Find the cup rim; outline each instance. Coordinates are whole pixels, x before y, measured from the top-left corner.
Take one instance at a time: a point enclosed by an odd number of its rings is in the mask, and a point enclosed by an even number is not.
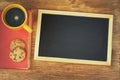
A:
[[[6,27],[13,29],[17,29],[22,27],[26,24],[27,20],[27,11],[26,10],[22,5],[18,4],[10,4],[8,5],[3,9],[2,14],[2,21]],[[12,9],[13,8],[17,8],[21,9],[24,13],[25,14],[25,18],[24,22],[20,25],[15,27],[16,26],[11,26],[7,24],[6,25],[5,16],[8,10]]]

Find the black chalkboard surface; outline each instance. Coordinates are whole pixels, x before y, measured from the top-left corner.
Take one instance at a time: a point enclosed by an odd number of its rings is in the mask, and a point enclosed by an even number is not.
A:
[[[77,13],[72,12],[68,14],[67,12],[55,11],[44,10],[42,11],[38,11],[40,12],[38,16],[39,20],[38,18],[38,30],[40,30],[36,33],[40,35],[38,37],[37,35],[36,41],[37,47],[34,48],[38,50],[34,52],[37,53],[35,57],[36,59],[40,59],[53,61],[63,62],[86,63],[91,64],[89,63],[102,64],[110,64],[111,47],[111,39],[112,27],[111,29],[112,21],[110,24],[110,20],[112,20],[112,16],[111,15],[95,14],[91,14],[87,13],[81,16],[80,13],[76,14]],[[86,14],[89,15],[87,17]],[[72,14],[73,13],[75,14]],[[108,17],[105,17],[106,16]]]

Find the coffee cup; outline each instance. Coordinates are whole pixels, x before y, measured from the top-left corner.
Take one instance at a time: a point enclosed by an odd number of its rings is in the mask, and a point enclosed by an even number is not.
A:
[[[27,12],[25,8],[19,4],[10,4],[4,8],[2,12],[2,22],[3,22],[5,26],[11,29],[17,30],[23,28],[30,33],[32,32],[32,30],[27,24]]]

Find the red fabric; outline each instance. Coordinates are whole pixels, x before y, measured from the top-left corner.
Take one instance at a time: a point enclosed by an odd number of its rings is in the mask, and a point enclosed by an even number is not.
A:
[[[29,33],[25,30],[23,29],[15,30],[7,28],[2,22],[1,20],[1,16],[0,18],[0,68],[7,68],[22,69],[28,69],[29,68],[28,65],[28,39]],[[17,39],[15,38],[21,39],[25,42],[26,46],[26,59],[25,57],[24,61],[20,62],[14,62],[9,58],[10,50],[10,44],[12,40]],[[0,17],[2,12],[3,11],[0,11]]]

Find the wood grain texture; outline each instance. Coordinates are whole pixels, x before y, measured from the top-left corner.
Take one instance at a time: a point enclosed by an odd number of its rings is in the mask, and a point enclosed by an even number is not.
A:
[[[0,9],[2,9],[8,4],[13,3],[17,3],[22,4],[25,8],[29,9],[33,12],[34,16],[32,39],[32,47],[31,52],[32,50],[31,57],[31,66],[30,70],[18,70],[4,69],[0,69],[0,80],[120,80],[120,4],[120,0],[0,0]],[[113,48],[112,59],[112,66],[109,67],[105,66],[87,65],[78,64],[62,63],[51,62],[43,61],[37,61],[33,60],[34,52],[35,41],[36,33],[37,14],[37,12],[38,8],[43,9],[68,11],[85,12],[99,13],[112,14],[114,15],[113,36],[113,45],[112,50]]]

